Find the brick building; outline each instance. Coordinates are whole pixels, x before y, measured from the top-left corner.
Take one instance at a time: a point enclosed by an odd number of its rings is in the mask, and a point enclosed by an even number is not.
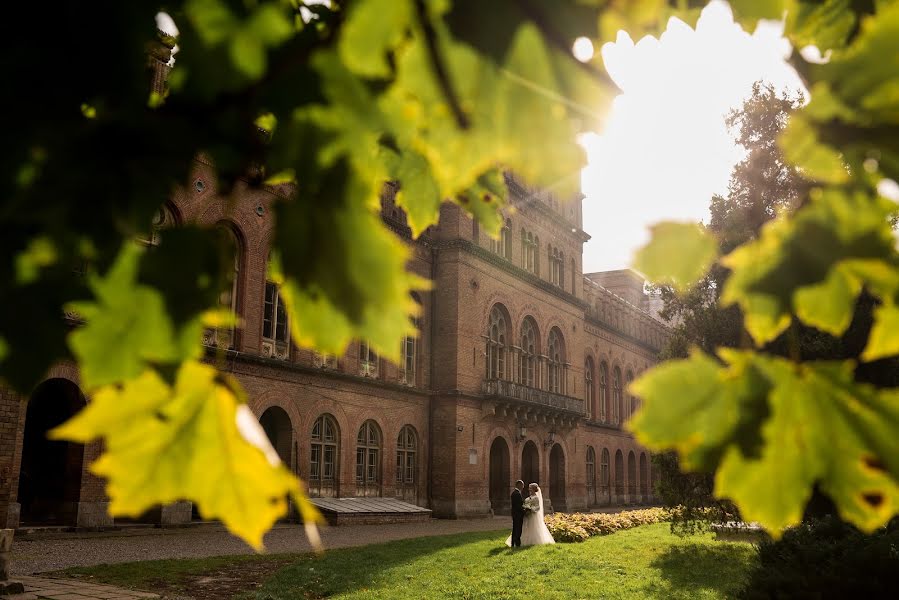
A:
[[[500,241],[489,239],[457,205],[444,204],[439,223],[414,242],[388,187],[381,212],[385,222],[415,250],[408,269],[435,282],[435,290],[420,295],[419,337],[403,341],[403,364],[395,365],[375,355],[365,343],[353,343],[342,357],[327,357],[294,347],[289,341],[288,324],[275,287],[265,276],[272,222],[270,206],[282,190],[237,189],[229,201],[217,196],[212,167],[198,160],[190,185],[176,192],[157,219],[160,227],[191,223],[224,228],[233,235],[236,249],[234,285],[225,299],[242,318],[243,328],[207,334],[209,358],[236,375],[248,392],[251,405],[282,458],[308,484],[310,495],[324,497],[393,497],[430,508],[437,517],[471,517],[506,511],[511,483],[517,478],[540,483],[555,510],[581,510],[608,504],[646,502],[651,496],[649,455],[620,427],[636,404],[624,391],[629,380],[652,364],[667,331],[648,313],[642,280],[630,271],[581,274],[582,245],[585,241],[579,202],[561,203],[508,177],[511,201]],[[46,441],[43,434],[85,405],[74,365],[59,364],[27,399],[0,388],[0,487],[5,525],[52,523],[90,527],[110,525],[102,483],[87,470],[100,447]],[[144,518],[169,524],[190,519],[189,504],[162,508]]]
[[[223,228],[233,236],[235,251],[233,286],[224,301],[243,319],[241,329],[207,334],[209,359],[239,378],[259,419],[283,460],[303,479],[313,497],[395,497],[430,509],[439,517],[477,517],[506,511],[513,480],[538,481],[555,510],[582,510],[596,506],[650,501],[652,493],[649,455],[621,426],[636,404],[624,391],[629,380],[652,365],[667,332],[651,315],[642,280],[630,271],[582,274],[582,244],[590,237],[583,231],[580,202],[566,202],[507,177],[511,199],[500,241],[489,239],[457,205],[443,204],[439,223],[414,242],[388,187],[382,205],[383,220],[414,249],[408,269],[435,282],[434,289],[417,297],[422,306],[418,337],[404,340],[401,366],[377,357],[365,343],[353,343],[342,357],[328,357],[294,347],[289,340],[289,326],[274,284],[266,280],[266,264],[273,226],[270,205],[287,190],[237,188],[227,200],[218,195],[212,167],[199,159],[189,184],[176,192],[157,217],[158,228],[190,223]],[[20,524],[60,524],[92,527],[112,525],[102,481],[87,471],[101,447],[47,441],[44,434],[85,405],[75,366],[59,363],[27,398],[0,386],[0,527],[16,527]],[[190,520],[191,505],[180,503],[155,510],[143,518],[163,524]],[[168,50],[151,57],[154,88],[161,89],[167,72]]]

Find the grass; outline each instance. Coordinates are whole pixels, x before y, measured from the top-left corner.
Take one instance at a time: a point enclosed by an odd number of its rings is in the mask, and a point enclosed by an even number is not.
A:
[[[184,580],[201,578],[205,573],[226,571],[232,575],[245,570],[265,573],[258,586],[248,581],[238,597],[249,600],[284,600],[298,598],[383,599],[456,598],[462,600],[507,600],[538,597],[542,599],[597,598],[723,598],[740,588],[756,555],[749,544],[714,542],[709,534],[682,538],[670,534],[668,524],[655,524],[592,539],[580,544],[562,544],[511,550],[502,545],[506,533],[490,532],[415,539],[330,551],[323,556],[287,555],[145,562],[71,569],[64,573],[124,586],[162,592],[184,591]],[[270,569],[258,569],[275,560]]]

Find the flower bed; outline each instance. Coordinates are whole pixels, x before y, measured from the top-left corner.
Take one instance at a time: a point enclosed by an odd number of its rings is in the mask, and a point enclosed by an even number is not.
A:
[[[575,513],[571,514],[557,513],[545,517],[545,523],[556,541],[564,543],[577,542],[582,542],[593,536],[606,535],[622,530],[644,525],[662,522],[671,520],[670,513],[667,509],[659,508],[649,508],[615,513]]]

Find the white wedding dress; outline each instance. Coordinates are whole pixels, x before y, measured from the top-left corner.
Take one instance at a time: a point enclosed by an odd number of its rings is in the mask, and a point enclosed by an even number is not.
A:
[[[545,524],[544,519],[544,506],[542,494],[538,487],[536,494],[539,501],[539,508],[537,512],[526,513],[523,522],[521,538],[521,547],[525,546],[549,544],[555,544],[555,541]],[[511,547],[511,534],[506,541],[506,545]]]

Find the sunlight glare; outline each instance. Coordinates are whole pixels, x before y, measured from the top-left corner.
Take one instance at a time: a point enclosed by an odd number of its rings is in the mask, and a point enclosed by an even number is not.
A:
[[[575,40],[572,49],[573,54],[578,61],[583,62],[587,62],[593,58],[595,51],[592,41],[586,37],[580,37]]]
[[[646,36],[635,44],[628,34],[620,31],[615,42],[604,45],[600,51],[607,70],[623,92],[614,100],[602,134],[589,134],[582,138],[590,162],[582,173],[584,229],[594,237],[584,248],[584,272],[622,268],[630,265],[633,251],[648,239],[647,226],[664,219],[698,221],[706,219],[711,195],[726,192],[730,171],[745,152],[735,145],[724,124],[724,116],[749,96],[753,82],[763,79],[780,88],[805,91],[797,74],[785,61],[792,49],[783,35],[783,23],[761,21],[751,36],[735,23],[728,3],[714,0],[702,11],[695,30],[673,17],[659,39]]]

